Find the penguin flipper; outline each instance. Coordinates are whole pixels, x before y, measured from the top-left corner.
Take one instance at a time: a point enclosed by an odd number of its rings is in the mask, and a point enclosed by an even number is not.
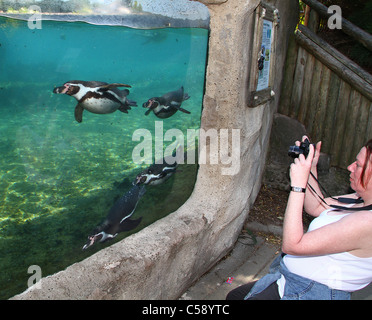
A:
[[[129,106],[125,105],[121,105],[118,109],[120,111],[124,113],[128,113],[128,110],[132,110],[131,109]]]
[[[153,109],[148,109],[145,113],[146,116],[150,114],[152,110]]]
[[[180,111],[185,112],[183,113],[191,114],[191,112],[186,110],[186,109],[180,107],[176,108]]]
[[[186,92],[183,97],[183,101],[188,100],[190,97]]]
[[[84,109],[80,104],[77,104],[75,108],[75,120],[79,123],[83,122],[82,121],[82,117]]]
[[[124,104],[120,104],[122,105],[117,109],[120,111],[126,113],[128,113],[128,110],[131,110],[131,106],[137,107],[137,102],[129,99],[126,99]]]
[[[137,107],[138,106],[136,101],[128,99],[127,98],[127,102],[129,106],[133,106]]]
[[[118,231],[119,232],[123,232],[132,230],[136,228],[140,223],[142,219],[142,217],[138,218],[140,219],[133,220],[129,218],[124,220],[120,225]]]

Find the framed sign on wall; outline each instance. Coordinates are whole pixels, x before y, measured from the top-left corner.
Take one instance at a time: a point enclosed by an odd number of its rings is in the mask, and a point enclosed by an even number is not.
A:
[[[249,107],[255,107],[273,99],[275,94],[272,89],[272,84],[274,77],[273,73],[275,65],[276,31],[279,24],[279,11],[270,5],[262,1],[255,10],[255,20],[252,51],[251,56],[249,87],[248,104]]]

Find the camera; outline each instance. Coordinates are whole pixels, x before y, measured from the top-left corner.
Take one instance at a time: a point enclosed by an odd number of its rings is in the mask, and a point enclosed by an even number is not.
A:
[[[302,154],[306,157],[305,158],[307,157],[309,153],[310,142],[308,139],[304,139],[306,140],[300,144],[302,145],[298,146],[290,146],[289,148],[288,155],[293,158],[298,158],[300,154]]]

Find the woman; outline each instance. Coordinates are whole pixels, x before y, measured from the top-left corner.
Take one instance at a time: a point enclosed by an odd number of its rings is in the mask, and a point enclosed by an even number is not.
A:
[[[372,210],[372,173],[372,139],[360,151],[355,160],[348,168],[350,172],[350,186],[356,192],[342,197],[344,202],[346,197],[351,204],[345,206],[334,198],[327,198],[322,201],[323,196],[316,179],[317,175],[317,166],[322,142],[317,143],[316,150],[312,144],[307,158],[302,154],[296,158],[290,168],[291,191],[289,196],[284,220],[282,249],[285,254],[275,260],[270,269],[270,273],[257,282],[239,287],[228,294],[227,299],[232,300],[240,299],[255,300],[267,299],[271,300],[284,299],[282,300],[334,299],[338,300],[350,299],[351,292],[362,289],[372,281]],[[303,207],[308,214],[315,217],[306,233],[304,233],[302,219]],[[342,209],[333,209],[332,205],[342,206]],[[357,201],[360,197],[364,202]],[[303,141],[308,138],[304,136]],[[308,183],[312,188],[308,188]]]

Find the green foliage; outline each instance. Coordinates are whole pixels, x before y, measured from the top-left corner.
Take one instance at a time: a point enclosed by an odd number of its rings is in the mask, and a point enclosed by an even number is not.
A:
[[[300,15],[299,18],[299,24],[303,24],[304,22],[305,16],[305,12],[306,4],[302,2],[304,1],[299,0]]]
[[[133,11],[137,12],[141,12],[143,11],[142,9],[142,5],[139,3],[138,5],[137,1],[134,1],[133,5],[132,6]]]

